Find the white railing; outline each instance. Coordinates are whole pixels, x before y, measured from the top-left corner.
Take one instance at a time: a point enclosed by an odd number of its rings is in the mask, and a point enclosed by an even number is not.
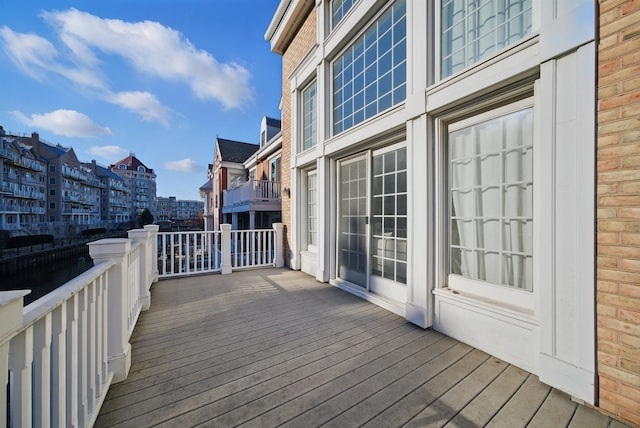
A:
[[[90,254],[94,261],[94,267],[26,307],[22,307],[23,296],[29,291],[0,291],[0,404],[0,420],[13,427],[93,426],[110,384],[126,379],[131,363],[131,347],[129,339],[141,311],[150,307],[150,286],[157,278],[155,263],[157,226],[151,225],[142,229],[130,231],[129,238],[105,239],[90,243]]]
[[[235,205],[253,202],[279,202],[281,199],[280,182],[264,180],[255,180],[251,177],[249,180],[241,183],[237,186],[223,191],[223,199],[225,207],[230,207]]]
[[[270,230],[231,230],[231,263],[233,269],[268,266],[275,264],[275,230]]]
[[[283,228],[282,224],[276,223],[272,229],[252,230],[231,230],[231,226],[223,223],[220,231],[172,232],[158,232],[158,270],[160,278],[217,272],[225,274],[237,269],[270,266],[283,266],[282,244]]]
[[[29,291],[0,291],[0,426],[5,422],[12,427],[92,427],[111,384],[125,380],[131,365],[131,346],[129,341],[141,312],[149,308],[151,303],[150,287],[159,277],[157,260],[159,254],[175,256],[182,255],[190,263],[179,262],[179,266],[191,266],[189,256],[195,261],[194,266],[205,266],[202,249],[206,248],[218,258],[207,259],[208,268],[216,266],[222,274],[231,273],[233,269],[273,265],[280,267],[284,265],[282,248],[283,226],[275,223],[273,230],[232,231],[226,223],[219,232],[159,233],[157,224],[129,231],[128,238],[103,239],[88,244],[94,267],[43,297],[23,308],[23,298]],[[173,271],[162,276],[202,272],[188,269],[178,273]]]

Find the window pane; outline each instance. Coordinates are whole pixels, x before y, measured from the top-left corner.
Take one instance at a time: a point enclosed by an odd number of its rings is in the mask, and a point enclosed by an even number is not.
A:
[[[302,91],[302,142],[301,151],[306,150],[316,145],[317,110],[316,105],[316,82],[314,81]],[[343,96],[341,92],[336,92],[334,95],[334,101],[339,102]]]
[[[485,0],[472,2],[464,0],[443,0],[441,18],[441,76],[444,78],[498,52],[498,51],[530,34],[532,29],[532,0]]]
[[[450,228],[449,232],[451,272],[469,278],[532,291],[531,269],[532,257],[533,180],[532,109],[526,109],[450,132],[448,142],[450,186]]]
[[[317,176],[315,172],[310,172],[307,176],[307,244],[315,246],[317,245]]]
[[[373,274],[402,283],[406,283],[407,209],[406,180],[407,176],[406,165],[406,149],[402,148],[397,150],[374,156],[373,161],[372,212],[372,260]]]
[[[331,16],[332,20],[331,21],[332,29],[335,28],[342,19],[347,13],[353,4],[353,0],[332,0],[331,5]]]
[[[348,129],[405,100],[406,96],[406,39],[405,0],[396,0],[367,30],[364,35],[354,41],[341,57],[337,58],[333,65],[333,74],[334,107],[333,128],[335,133]],[[336,103],[340,103],[343,110],[338,110]],[[360,74],[364,67],[364,75]],[[364,86],[364,93],[360,92]]]

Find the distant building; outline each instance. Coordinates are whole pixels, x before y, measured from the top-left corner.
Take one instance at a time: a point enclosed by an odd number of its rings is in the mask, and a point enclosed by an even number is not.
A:
[[[25,147],[29,147],[34,157],[47,163],[46,196],[46,222],[51,223],[77,224],[90,225],[100,222],[100,199],[101,191],[104,186],[101,181],[90,168],[83,165],[78,159],[73,149],[45,142],[34,132],[30,137],[22,136],[13,137]]]
[[[216,143],[214,157],[214,161],[209,173],[212,184],[212,191],[210,195],[212,208],[210,218],[212,229],[207,230],[218,230],[220,224],[226,222],[232,222],[232,215],[227,216],[230,218],[223,220],[223,205],[224,191],[246,181],[248,177],[248,173],[243,164],[247,159],[259,149],[258,145],[236,141],[219,138],[216,138]]]
[[[156,221],[163,221],[188,220],[194,220],[198,219],[203,215],[204,209],[204,202],[196,200],[179,200],[173,196],[168,197],[157,197],[157,214]]]
[[[156,175],[152,169],[145,166],[132,152],[129,156],[109,166],[110,170],[123,179],[131,191],[131,195],[129,207],[134,220],[147,208],[155,218],[157,214],[156,199]]]
[[[4,130],[0,125],[0,229],[9,230],[18,230],[22,228],[30,228],[47,221],[45,201],[45,192],[47,175],[45,162],[37,158],[29,145],[22,144],[16,137],[6,135]]]
[[[84,163],[85,166],[91,169],[102,182],[103,186],[101,192],[101,220],[106,221],[120,223],[128,222],[132,220],[130,207],[131,195],[131,190],[126,181],[106,167],[98,165],[94,159],[91,163]]]

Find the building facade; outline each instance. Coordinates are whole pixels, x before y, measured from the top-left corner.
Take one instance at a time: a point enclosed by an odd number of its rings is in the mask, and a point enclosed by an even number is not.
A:
[[[168,197],[157,197],[157,216],[156,220],[161,221],[186,220],[199,220],[203,215],[204,209],[204,205],[203,201],[189,200],[179,200],[173,196]]]
[[[599,407],[640,427],[640,185],[640,2],[601,0],[599,4],[598,83],[597,194],[598,221],[597,226],[597,316]]]
[[[86,167],[91,169],[98,178],[102,181],[103,185],[101,196],[101,220],[114,223],[129,223],[132,219],[130,208],[131,190],[126,182],[119,176],[106,167],[99,165],[94,160],[90,163],[83,163]]]
[[[623,22],[609,27],[607,59],[619,55],[606,70],[618,75],[607,84],[610,96],[627,91],[627,103],[636,100],[631,68],[637,73],[637,38],[630,15],[637,2],[607,1],[606,19],[598,19],[592,0],[486,2],[398,0],[327,1],[281,0],[265,36],[283,62],[282,127],[282,186],[290,188],[290,198],[282,198],[282,219],[286,226],[287,264],[395,312],[421,327],[431,327],[534,373],[546,383],[627,420],[638,410],[627,401],[625,415],[620,404],[623,391],[637,391],[640,362],[630,347],[638,343],[637,317],[623,326],[610,321],[607,341],[617,340],[607,358],[609,375],[602,374],[602,328],[596,332],[595,179],[635,181],[630,160],[621,160],[637,132],[620,128],[637,109],[612,101],[606,142],[619,145],[609,155],[618,158],[607,165],[624,171],[596,175],[596,23]],[[618,275],[601,287],[616,291],[616,317],[634,317],[620,293],[633,277],[638,256],[626,256],[616,250],[616,269],[598,269],[599,280]],[[605,238],[638,251],[631,231],[638,223],[633,210],[617,209],[614,214],[625,218],[603,223],[620,230]],[[620,197],[617,202],[632,205],[638,199]],[[622,51],[612,45],[630,39]],[[599,190],[620,191],[622,186],[613,185]],[[598,145],[603,146],[602,126]]]
[[[141,215],[144,210],[148,209],[155,219],[157,215],[156,192],[156,175],[153,170],[145,165],[132,153],[127,157],[109,166],[110,170],[124,180],[128,188],[131,189],[129,204],[129,208],[134,220]]]
[[[47,178],[46,163],[37,158],[30,146],[22,144],[18,139],[7,135],[2,127],[0,127],[0,172],[1,176],[0,201],[0,229],[17,231],[23,229],[29,230],[37,227],[47,221],[47,213],[45,192],[47,184]]]

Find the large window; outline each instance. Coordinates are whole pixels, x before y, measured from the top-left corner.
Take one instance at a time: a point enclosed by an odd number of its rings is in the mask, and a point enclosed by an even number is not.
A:
[[[331,0],[331,28],[335,28],[342,19],[353,5],[353,0]]]
[[[407,267],[407,170],[406,147],[389,152],[373,156],[372,217],[372,270],[373,274],[401,283],[406,283]]]
[[[406,96],[406,13],[405,0],[396,0],[393,6],[389,8],[339,57],[333,62],[333,130],[336,134],[348,129],[405,100]]]
[[[307,205],[306,209],[307,217],[307,243],[308,249],[314,249],[317,245],[317,232],[318,234],[317,215],[318,200],[317,196],[318,190],[317,175],[316,171],[307,172],[307,190],[306,201]]]
[[[316,145],[317,112],[317,106],[316,102],[317,94],[317,89],[316,82],[315,80],[305,88],[302,92],[302,151],[306,150]]]
[[[441,24],[442,38],[441,55],[442,59],[441,74],[443,78],[464,69],[468,66],[494,54],[499,50],[521,39],[532,31],[532,0],[442,0],[442,13]]]
[[[532,265],[533,261],[533,108],[525,108],[514,111],[503,111],[485,114],[449,126],[448,141],[448,159],[450,192],[450,228],[449,233],[451,286],[461,278],[481,281],[527,291],[533,291]]]

